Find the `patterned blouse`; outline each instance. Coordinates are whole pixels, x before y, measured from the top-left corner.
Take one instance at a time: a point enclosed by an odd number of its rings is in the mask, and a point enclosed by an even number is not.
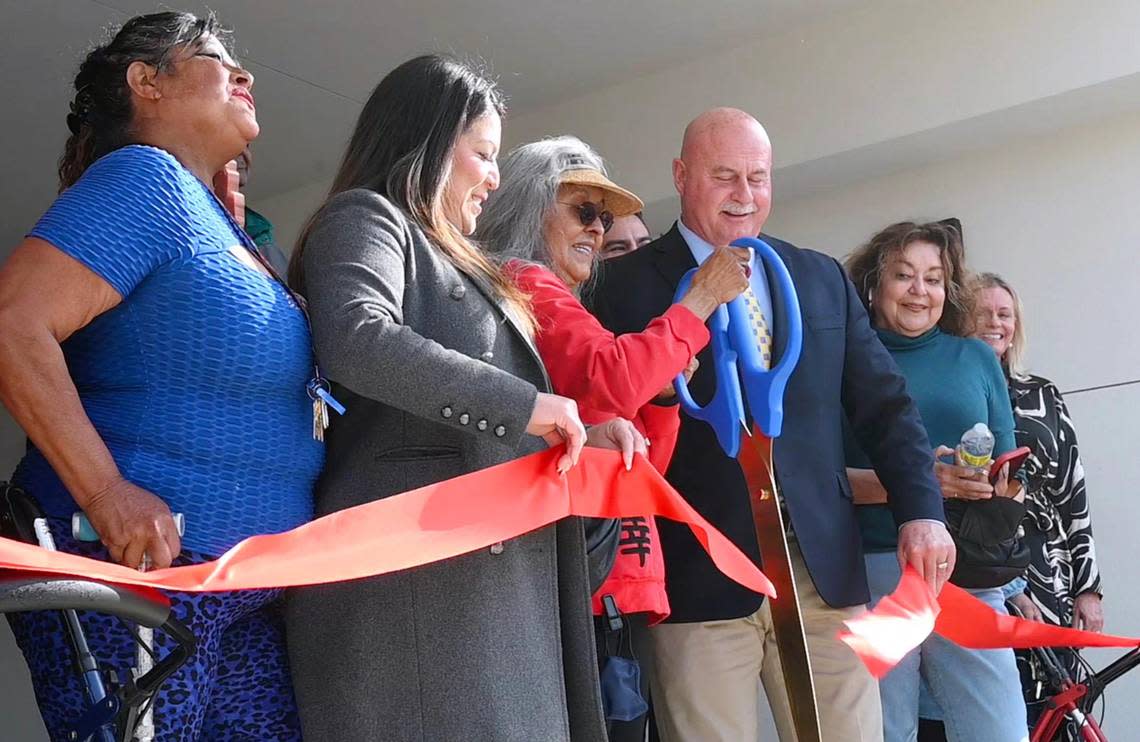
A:
[[[1026,536],[1032,552],[1032,561],[1027,574],[1030,596],[1049,624],[1071,625],[1074,599],[1083,592],[1102,593],[1084,479],[1075,431],[1061,393],[1053,383],[1041,377],[1025,375],[1010,378],[1010,396],[1016,423],[1015,435],[1017,446],[1028,446],[1032,451],[1024,470],[1028,474]]]

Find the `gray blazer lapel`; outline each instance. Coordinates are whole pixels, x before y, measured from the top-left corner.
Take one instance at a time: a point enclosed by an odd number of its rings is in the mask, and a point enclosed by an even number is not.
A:
[[[550,380],[533,338],[522,327],[514,313],[494,291],[481,280],[461,270],[459,271],[480,291],[491,305],[495,308],[505,324],[510,327],[514,334],[526,347],[541,372],[547,388],[539,391],[550,391],[552,387]]]

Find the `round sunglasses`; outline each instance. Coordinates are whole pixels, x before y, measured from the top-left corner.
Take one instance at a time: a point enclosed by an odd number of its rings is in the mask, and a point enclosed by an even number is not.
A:
[[[601,206],[589,201],[578,204],[563,202],[558,202],[575,209],[582,226],[589,226],[596,220],[600,219],[603,227],[603,232],[608,232],[614,224],[614,216],[612,212],[608,210],[603,210]]]

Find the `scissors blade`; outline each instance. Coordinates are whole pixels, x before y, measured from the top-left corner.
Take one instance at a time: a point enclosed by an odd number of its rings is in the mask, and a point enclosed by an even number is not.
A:
[[[773,469],[772,440],[755,428],[750,439],[745,441],[738,456],[749,490],[755,528],[759,544],[763,570],[775,586],[778,598],[771,601],[770,608],[791,712],[798,742],[822,742],[822,736],[805,629],[791,564],[791,557]]]

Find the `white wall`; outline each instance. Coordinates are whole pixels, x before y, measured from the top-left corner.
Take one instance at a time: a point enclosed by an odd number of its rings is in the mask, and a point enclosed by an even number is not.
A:
[[[504,149],[548,135],[570,132],[585,139],[607,158],[616,179],[642,196],[659,227],[674,210],[668,163],[678,153],[683,126],[700,111],[713,105],[734,105],[754,113],[766,124],[775,144],[775,163],[784,198],[835,188],[982,147],[999,145],[1014,137],[1093,121],[1140,106],[1140,2],[1108,0],[1092,4],[1066,0],[962,0],[955,2],[881,0],[819,19],[795,32],[766,37],[534,111],[509,115],[504,127]],[[258,208],[280,207],[274,217],[284,244],[291,244],[290,226],[318,204],[329,173],[320,183],[258,201]],[[502,81],[509,94],[510,75]]]
[[[249,204],[273,222],[276,241],[280,248],[288,254],[292,251],[296,238],[304,224],[322,202],[327,194],[331,178],[317,181],[300,188],[284,192],[271,197],[261,199]]]
[[[503,133],[508,143],[516,144],[554,133],[573,133],[585,139],[613,162],[618,176],[649,203],[672,195],[667,166],[678,151],[684,124],[707,107],[730,104],[752,112],[765,123],[775,143],[776,167],[788,168],[903,137],[1135,75],[1140,69],[1140,47],[1135,42],[1140,25],[1140,5],[1129,0],[1107,0],[1095,3],[1019,0],[958,0],[954,2],[873,2],[849,12],[832,15],[792,33],[769,37],[528,114],[509,118]]]

